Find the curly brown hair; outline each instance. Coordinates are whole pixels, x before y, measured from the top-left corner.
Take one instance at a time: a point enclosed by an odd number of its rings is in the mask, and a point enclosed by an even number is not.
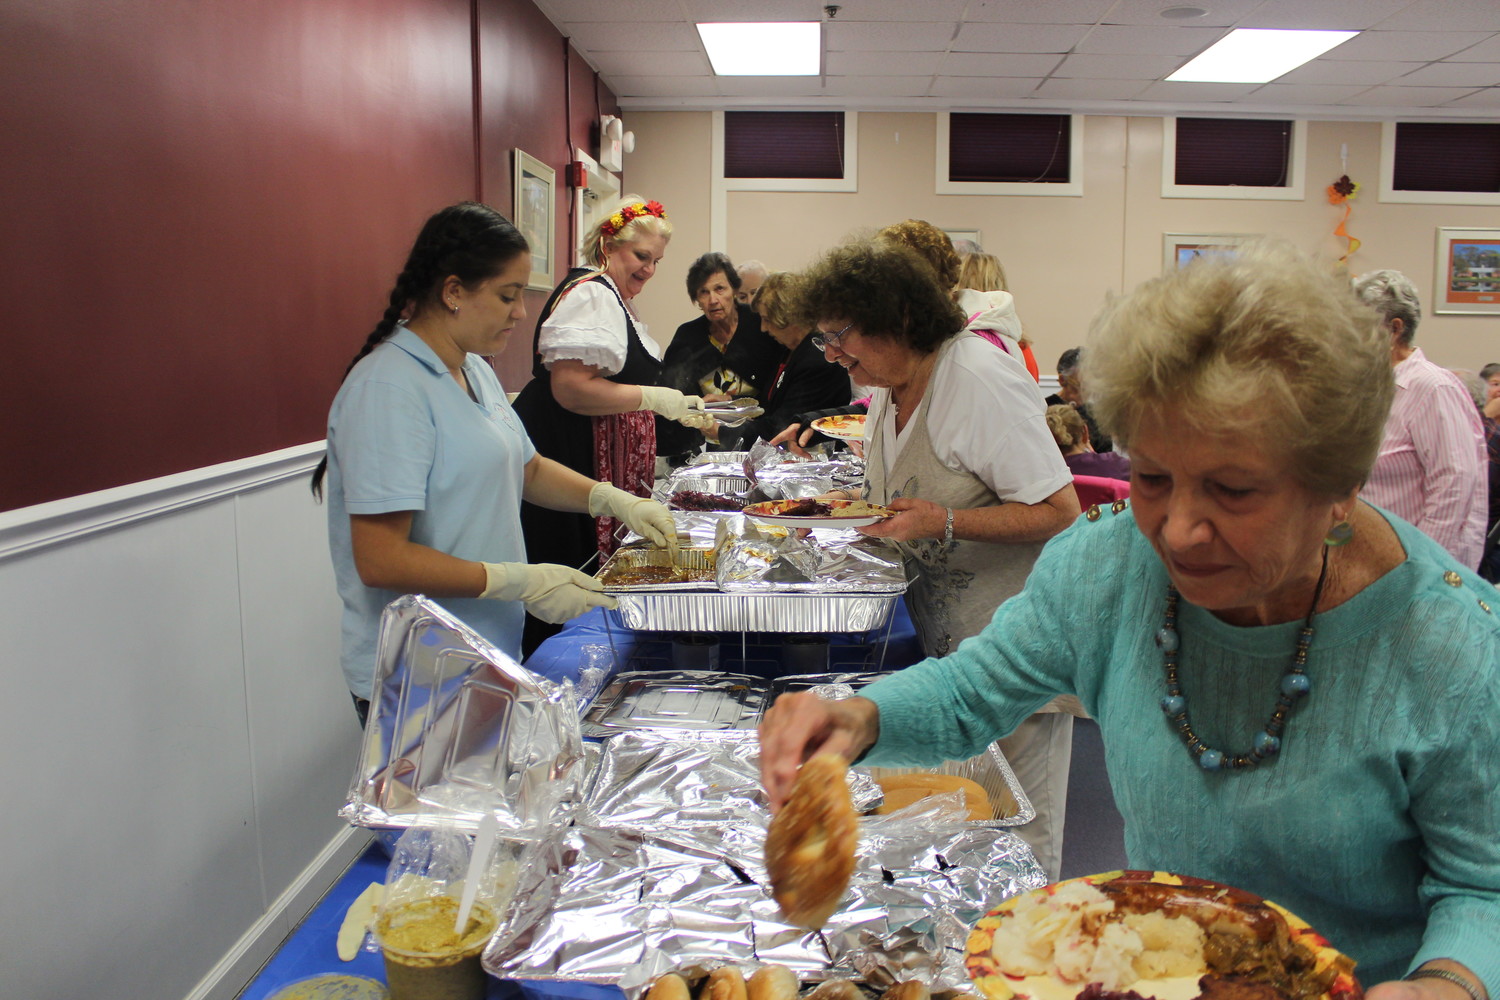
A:
[[[947,291],[957,286],[961,263],[960,258],[947,234],[930,223],[922,220],[909,219],[880,230],[876,238],[898,242],[914,251],[930,265],[936,274],[940,285]]]
[[[851,324],[864,336],[895,340],[921,353],[931,353],[964,327],[964,315],[951,298],[948,288],[939,285],[928,262],[904,245],[878,238],[851,243],[832,249],[803,273],[794,293],[790,311],[798,322],[811,328],[831,319]]]

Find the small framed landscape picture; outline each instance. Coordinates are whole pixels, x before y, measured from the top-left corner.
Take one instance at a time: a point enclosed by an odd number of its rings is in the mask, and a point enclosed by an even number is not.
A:
[[[516,148],[514,152],[514,223],[530,243],[532,262],[527,288],[550,291],[554,285],[554,232],[553,213],[555,202],[555,172],[541,161]]]
[[[1500,229],[1482,229],[1441,227],[1437,229],[1435,295],[1434,312],[1441,314],[1500,314]]]
[[[1220,254],[1233,254],[1237,246],[1254,237],[1244,234],[1209,234],[1165,233],[1164,238],[1164,251],[1163,268],[1169,271],[1182,267],[1201,257]]]

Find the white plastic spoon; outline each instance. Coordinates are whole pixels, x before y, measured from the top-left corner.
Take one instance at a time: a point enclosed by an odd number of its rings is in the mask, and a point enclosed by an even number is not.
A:
[[[481,818],[467,871],[459,908],[455,923],[455,933],[462,938],[476,897],[481,876],[487,867],[488,860],[498,833],[498,820],[493,812],[488,812]]]

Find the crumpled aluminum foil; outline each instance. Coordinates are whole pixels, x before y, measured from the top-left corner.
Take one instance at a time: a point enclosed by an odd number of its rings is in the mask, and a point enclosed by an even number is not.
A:
[[[507,920],[484,953],[484,968],[498,976],[526,979],[574,979],[617,984],[632,998],[665,971],[699,976],[720,965],[785,964],[806,981],[844,975],[880,986],[919,977],[937,994],[969,992],[961,957],[969,929],[979,916],[1005,898],[1045,884],[1046,878],[1028,847],[1010,831],[965,826],[955,802],[935,801],[931,807],[863,819],[857,867],[844,903],[819,933],[785,925],[769,892],[762,851],[769,816],[759,784],[757,744],[745,733],[631,733],[609,739],[577,823],[555,851],[531,865]],[[853,793],[867,805],[874,786],[866,776]]]
[[[716,585],[725,592],[903,593],[908,585],[900,548],[888,540],[868,537],[851,530],[819,529],[803,539],[790,529],[761,523],[740,514],[717,518]]]

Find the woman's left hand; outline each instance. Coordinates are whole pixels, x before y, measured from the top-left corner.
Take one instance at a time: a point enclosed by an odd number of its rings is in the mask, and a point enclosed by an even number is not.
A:
[[[898,541],[910,541],[920,539],[943,539],[946,523],[946,508],[920,498],[898,498],[885,505],[898,514],[875,523],[854,530],[873,537],[888,538]]]
[[[1367,1000],[1471,1000],[1469,991],[1446,979],[1435,977],[1388,981],[1371,986],[1365,993]],[[1477,985],[1479,981],[1477,976],[1464,965],[1448,959],[1437,959],[1427,963],[1423,967],[1439,968],[1462,976],[1465,980]],[[1477,986],[1479,995],[1483,996],[1485,992],[1482,986]]]
[[[589,513],[593,516],[609,515],[618,518],[629,528],[656,546],[668,549],[675,564],[677,558],[678,540],[676,523],[669,509],[657,501],[636,496],[602,481],[591,490],[589,498]]]

